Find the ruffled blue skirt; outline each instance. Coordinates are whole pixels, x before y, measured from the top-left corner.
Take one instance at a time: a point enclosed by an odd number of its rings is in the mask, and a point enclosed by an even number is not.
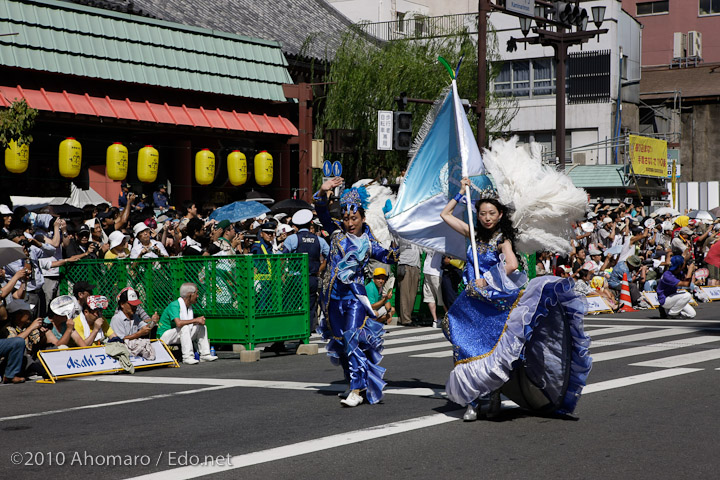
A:
[[[574,293],[572,280],[549,276],[533,279],[522,293],[506,295],[494,292],[503,302],[495,303],[492,294],[485,298],[468,294],[471,288],[461,294],[451,308],[444,323],[444,333],[453,345],[455,366],[446,385],[446,392],[452,401],[464,405],[501,388],[506,395],[526,409],[570,413],[574,410],[591,368],[591,359],[588,354],[590,339],[583,331],[583,318],[588,308],[584,296]]]
[[[326,347],[328,356],[333,364],[342,366],[345,377],[352,389],[365,390],[368,403],[375,404],[382,400],[384,388],[386,384],[383,380],[385,369],[379,365],[382,358],[383,340],[384,330],[383,325],[367,316],[367,311],[364,305],[351,294],[342,299],[330,299],[328,306],[328,318],[322,318],[320,326],[320,331],[325,339],[329,340]]]

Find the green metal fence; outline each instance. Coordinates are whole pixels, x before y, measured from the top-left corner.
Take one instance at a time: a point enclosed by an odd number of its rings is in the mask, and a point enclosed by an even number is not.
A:
[[[132,287],[138,292],[144,308],[151,316],[156,310],[160,315],[170,302],[178,298],[180,285],[188,281],[198,285],[198,302],[193,307],[194,315],[205,315],[210,342],[241,344],[252,350],[257,343],[299,339],[307,343],[310,334],[309,311],[308,258],[305,254],[251,255],[212,257],[207,256],[124,260],[84,260],[64,266],[60,294],[72,293],[74,282],[87,281],[97,286],[95,293],[107,296],[110,304],[104,315],[109,318],[115,313],[117,296],[124,287]]]

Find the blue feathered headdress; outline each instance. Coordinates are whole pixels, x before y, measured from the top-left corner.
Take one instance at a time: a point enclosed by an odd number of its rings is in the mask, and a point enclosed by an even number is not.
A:
[[[369,195],[366,189],[363,186],[355,188],[345,189],[340,198],[340,203],[342,212],[357,212],[359,207],[360,208],[366,209],[369,201]]]

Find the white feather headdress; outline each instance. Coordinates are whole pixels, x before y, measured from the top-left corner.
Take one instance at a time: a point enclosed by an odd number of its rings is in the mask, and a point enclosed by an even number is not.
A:
[[[519,231],[515,247],[520,251],[527,253],[544,250],[560,253],[568,253],[571,249],[570,240],[574,234],[569,222],[583,218],[587,207],[587,193],[582,189],[575,187],[567,175],[548,166],[542,165],[540,144],[532,143],[529,151],[524,147],[517,147],[517,136],[508,141],[499,140],[493,141],[490,150],[485,149],[483,157],[484,164],[494,183],[497,190],[499,201],[511,209],[513,226]]]

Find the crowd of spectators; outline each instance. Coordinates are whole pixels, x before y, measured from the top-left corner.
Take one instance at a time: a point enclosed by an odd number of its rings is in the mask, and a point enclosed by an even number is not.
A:
[[[208,219],[217,206],[210,204],[199,205],[190,201],[171,207],[164,184],[151,197],[133,194],[124,183],[118,201],[120,208],[104,204],[84,206],[80,215],[59,213],[50,206],[33,213],[21,206],[12,210],[6,205],[0,205],[1,236],[21,246],[26,257],[0,267],[0,278],[3,284],[0,311],[0,359],[5,358],[0,369],[5,371],[4,380],[14,383],[43,373],[37,362],[37,351],[46,348],[89,346],[117,336],[129,345],[135,340],[150,337],[181,345],[182,361],[187,364],[198,363],[191,344],[198,344],[199,361],[210,361],[216,358],[209,350],[204,317],[192,315],[192,306],[197,299],[197,288],[192,282],[182,286],[178,300],[174,301],[162,315],[147,315],[134,289],[124,289],[118,297],[118,308],[110,322],[103,320],[102,311],[108,306],[107,298],[86,282],[76,282],[72,296],[58,296],[61,265],[80,260],[149,259],[173,256],[217,256],[251,254],[274,254],[300,251],[317,238],[317,261],[311,274],[317,296],[317,276],[322,270],[329,250],[319,223],[310,210],[304,210],[294,224],[288,213],[266,214],[240,222],[218,221]],[[10,361],[11,350],[19,348],[11,336],[25,339],[24,359],[19,366]],[[71,300],[75,307],[69,312],[66,307]]]
[[[109,301],[88,282],[76,282],[72,296],[57,295],[62,265],[84,259],[148,259],[172,256],[213,256],[299,252],[310,255],[311,328],[316,327],[317,288],[328,256],[327,235],[312,211],[269,214],[238,222],[208,220],[216,205],[187,201],[172,207],[164,184],[151,197],[132,193],[125,183],[116,208],[106,204],[84,206],[81,214],[67,215],[46,207],[36,212],[0,205],[0,236],[21,246],[26,257],[0,267],[2,304],[0,308],[0,370],[4,369],[3,381],[15,383],[44,374],[37,361],[37,352],[44,348],[94,345],[117,337],[133,347],[133,340],[151,337],[182,345],[183,363],[196,364],[192,344],[197,343],[200,358],[209,361],[216,358],[209,350],[204,317],[193,315],[192,306],[197,300],[197,287],[191,282],[182,286],[179,297],[165,312],[149,315],[142,307],[136,291],[125,288],[118,297],[118,308],[109,323],[102,314]],[[720,285],[720,222],[693,220],[684,215],[647,215],[644,209],[633,204],[612,206],[600,202],[594,204],[584,220],[574,225],[573,251],[567,256],[537,251],[535,274],[575,278],[575,289],[586,295],[601,295],[612,309],[619,309],[623,280],[627,279],[632,305],[639,310],[650,307],[642,291],[657,291],[662,316],[695,316],[689,304],[693,297],[704,300],[700,285]],[[429,254],[422,265],[418,248],[405,245],[402,250],[395,280],[388,266],[376,265],[368,272],[370,300],[382,323],[397,315],[400,323],[410,324],[421,270],[424,274],[423,301],[428,304],[434,326],[439,326],[437,307],[449,308],[460,287],[462,261]]]

